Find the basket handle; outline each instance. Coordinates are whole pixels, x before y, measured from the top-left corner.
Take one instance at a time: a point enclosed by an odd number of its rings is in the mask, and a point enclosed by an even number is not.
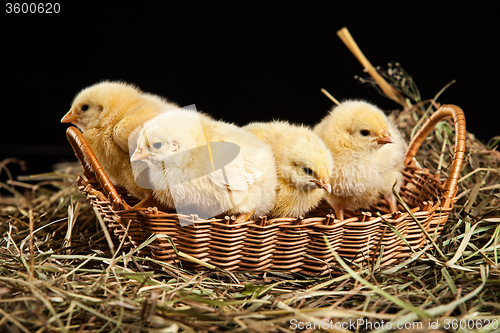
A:
[[[97,159],[85,138],[80,130],[73,126],[72,126],[67,129],[66,135],[77,157],[84,168],[84,174],[88,179],[95,175],[101,186],[105,191],[112,204],[114,209],[119,210],[123,209],[125,205],[123,201],[119,195],[103,169]]]
[[[434,112],[410,142],[405,161],[405,165],[411,165],[415,163],[413,159],[422,143],[424,141],[436,124],[445,118],[449,117],[453,117],[455,132],[455,140],[454,153],[449,175],[444,187],[444,196],[448,202],[454,197],[460,174],[465,153],[466,132],[465,117],[462,109],[457,106],[448,104],[449,105],[443,105],[435,112]]]

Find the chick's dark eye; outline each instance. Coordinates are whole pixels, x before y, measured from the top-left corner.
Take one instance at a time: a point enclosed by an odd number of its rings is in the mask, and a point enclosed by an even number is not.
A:
[[[313,170],[307,167],[304,167],[303,170],[307,175],[312,175],[314,174]]]
[[[158,149],[162,147],[162,143],[160,142],[155,142],[157,143],[153,143],[153,147],[156,149]]]
[[[82,111],[86,111],[90,108],[89,105],[85,104],[83,105],[82,105],[81,109]]]
[[[365,129],[364,129],[360,131],[360,134],[363,136],[368,136],[370,135],[370,131]]]

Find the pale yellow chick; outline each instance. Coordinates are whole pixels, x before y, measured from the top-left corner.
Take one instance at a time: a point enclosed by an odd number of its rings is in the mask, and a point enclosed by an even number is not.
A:
[[[179,108],[177,105],[157,96],[143,92],[135,86],[122,82],[105,81],[86,88],[77,94],[68,113],[62,118],[61,123],[71,123],[77,126],[82,132],[107,175],[113,184],[122,186],[131,194],[140,199],[148,197],[152,192],[148,189],[139,187],[135,181],[131,166],[129,153],[128,140],[132,131],[146,121],[163,112]]]
[[[397,210],[396,200],[392,193],[393,186],[396,182],[395,190],[399,191],[402,179],[401,172],[404,168],[404,159],[407,146],[401,134],[380,109],[373,105],[366,102],[353,100],[344,102],[335,107],[320,123],[315,126],[314,130],[322,139],[330,150],[335,164],[331,177],[332,193],[326,196],[326,200],[334,209],[338,219],[343,220],[344,214],[344,209],[352,209],[365,208],[376,203],[382,195],[387,201],[392,212]]]
[[[294,217],[302,216],[317,206],[325,194],[331,192],[330,180],[329,176],[332,172],[333,164],[332,157],[328,149],[321,139],[308,127],[300,125],[294,125],[284,121],[274,121],[269,123],[255,122],[243,127],[272,148],[276,162],[278,181],[278,187],[276,203],[269,215],[273,217],[287,216]]]
[[[213,119],[205,114],[190,110],[175,110],[163,114],[145,123],[138,133],[137,147],[131,157],[132,163],[139,161],[146,162],[149,166],[149,183],[154,184],[153,197],[164,205],[176,209],[178,213],[195,214],[206,219],[223,213],[230,214],[241,214],[240,219],[245,220],[268,213],[274,205],[277,181],[275,165],[271,148],[253,135],[237,126]]]

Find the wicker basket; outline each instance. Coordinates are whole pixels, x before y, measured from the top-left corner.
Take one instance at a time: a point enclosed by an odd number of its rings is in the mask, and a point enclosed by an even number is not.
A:
[[[79,188],[98,210],[110,229],[126,247],[135,248],[153,234],[168,234],[178,250],[190,257],[229,270],[283,270],[313,275],[327,274],[337,264],[324,239],[326,235],[331,246],[345,259],[353,263],[364,264],[380,259],[380,265],[387,265],[407,256],[429,242],[421,226],[430,234],[441,231],[453,206],[460,171],[464,156],[466,132],[464,115],[459,107],[452,105],[442,105],[428,120],[410,143],[405,163],[404,182],[401,188],[400,195],[421,225],[400,206],[401,212],[390,214],[384,200],[370,211],[347,212],[345,221],[334,220],[331,208],[325,203],[304,218],[292,218],[284,217],[267,220],[267,217],[240,223],[233,217],[226,216],[222,218],[205,220],[192,216],[160,211],[156,207],[132,208],[137,201],[120,188],[114,186],[109,180],[80,131],[74,127],[67,128],[67,136],[83,167],[83,175],[78,177]],[[453,159],[447,180],[442,181],[439,174],[432,174],[427,170],[416,166],[414,157],[421,144],[438,122],[449,116],[453,117],[456,137]],[[171,264],[177,264],[179,260],[168,238],[158,237],[147,247],[140,253]],[[200,262],[182,259],[184,267],[194,269],[203,268]],[[402,235],[411,248],[390,228],[388,223]],[[376,211],[386,214],[377,216]]]

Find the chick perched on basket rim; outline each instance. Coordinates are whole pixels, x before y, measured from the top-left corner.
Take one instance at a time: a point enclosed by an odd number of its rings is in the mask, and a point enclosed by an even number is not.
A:
[[[278,189],[276,202],[270,216],[276,217],[283,216],[297,217],[302,216],[316,207],[325,194],[331,192],[330,180],[329,176],[333,167],[332,157],[328,149],[319,137],[308,127],[301,125],[294,125],[284,121],[274,121],[269,123],[257,122],[251,123],[244,128],[272,147],[276,162],[278,181]]]
[[[380,109],[373,105],[363,101],[353,100],[343,102],[334,108],[314,129],[330,150],[335,163],[331,178],[332,192],[326,196],[326,200],[334,209],[338,219],[343,220],[345,209],[367,208],[377,202],[382,195],[388,203],[392,213],[398,209],[392,190],[395,183],[395,190],[399,191],[402,180],[401,172],[404,168],[404,160],[407,146],[401,134]]]
[[[210,218],[225,212],[227,214],[241,214],[239,218],[242,221],[268,213],[273,206],[276,195],[276,170],[271,148],[250,133],[234,125],[215,120],[205,114],[190,110],[174,110],[161,115],[145,123],[138,131],[136,148],[131,155],[131,162],[142,161],[149,164],[149,182],[154,186],[153,195],[159,202],[184,214],[196,214],[202,218]]]
[[[104,81],[81,90],[74,99],[70,111],[61,119],[61,123],[71,123],[75,125],[82,131],[84,136],[101,165],[113,184],[122,186],[131,194],[137,198],[142,199],[147,198],[151,191],[140,187],[135,182],[129,158],[128,139],[132,131],[144,122],[165,111],[180,108],[175,104],[155,95],[142,92],[139,88],[125,82]]]

